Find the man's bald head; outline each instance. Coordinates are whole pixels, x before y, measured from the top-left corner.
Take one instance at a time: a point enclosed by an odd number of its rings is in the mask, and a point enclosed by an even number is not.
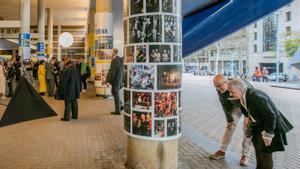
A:
[[[226,91],[227,91],[228,87],[227,84],[227,80],[222,74],[218,74],[214,77],[213,81],[214,85],[217,89],[218,90],[223,93]]]

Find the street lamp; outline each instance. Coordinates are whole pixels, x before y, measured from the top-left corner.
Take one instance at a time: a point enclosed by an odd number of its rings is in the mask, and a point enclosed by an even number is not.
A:
[[[236,54],[237,49],[239,46],[240,42],[244,39],[245,35],[242,35],[241,37],[236,44],[235,49],[232,55],[231,56],[231,74],[234,78],[235,77],[234,74],[234,57]]]
[[[280,33],[279,28],[280,30],[279,21],[279,16],[281,13],[281,11],[277,11],[279,12],[276,12],[276,20],[277,28],[276,47],[276,82],[279,82],[279,72],[280,56],[280,49],[279,51],[280,45]]]

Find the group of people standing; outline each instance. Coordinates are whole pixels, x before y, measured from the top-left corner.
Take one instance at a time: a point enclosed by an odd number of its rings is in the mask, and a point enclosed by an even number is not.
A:
[[[290,131],[293,127],[289,121],[284,116],[281,112],[275,105],[269,96],[264,92],[255,88],[247,81],[239,79],[234,79],[229,81],[221,74],[215,76],[213,83],[217,90],[221,104],[227,119],[227,123],[220,149],[209,157],[213,159],[218,159],[224,157],[228,146],[229,145],[235,130],[242,115],[245,115],[243,128],[244,132],[242,150],[242,156],[240,160],[240,165],[245,166],[249,164],[249,157],[251,149],[251,140],[254,147],[255,151],[257,165],[256,169],[273,169],[273,162],[272,153],[278,151],[284,151],[287,144],[287,140],[286,133]]]
[[[268,78],[269,72],[266,67],[262,67],[264,68],[260,71],[258,67],[255,67],[255,70],[253,76],[255,79],[252,79],[259,82],[262,80],[264,82],[268,82]]]

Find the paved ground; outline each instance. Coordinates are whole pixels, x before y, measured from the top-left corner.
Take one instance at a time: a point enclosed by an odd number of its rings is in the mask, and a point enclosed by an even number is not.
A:
[[[123,169],[126,161],[126,136],[123,132],[123,123],[122,116],[113,116],[109,114],[113,106],[112,100],[100,100],[95,98],[91,89],[89,92],[83,94],[79,102],[79,108],[80,116],[77,121],[63,122],[59,120],[63,111],[63,102],[52,99],[53,98],[44,97],[49,104],[60,116],[26,122],[11,126],[0,128],[0,169]],[[189,75],[185,75],[183,87],[183,113],[184,131],[183,135],[180,139],[179,154],[179,161],[180,169],[226,169],[255,168],[255,162],[252,155],[252,165],[248,167],[241,167],[238,165],[241,141],[241,130],[238,130],[226,158],[222,160],[211,160],[207,157],[218,148],[218,144],[224,131],[225,122],[221,107],[217,99],[215,90],[211,85],[211,81],[210,77],[196,77]],[[290,145],[285,153],[276,153],[275,168],[278,169],[284,168],[291,169],[300,167],[299,151],[300,143],[296,143],[300,136],[299,131],[299,125],[297,121],[299,118],[297,106],[300,105],[299,97],[300,93],[293,90],[277,88],[271,88],[264,84],[255,84],[256,87],[266,90],[273,97],[275,102],[279,107],[295,125],[295,129],[288,135]],[[0,104],[0,117],[6,108]],[[7,101],[1,101],[0,103],[7,103]]]

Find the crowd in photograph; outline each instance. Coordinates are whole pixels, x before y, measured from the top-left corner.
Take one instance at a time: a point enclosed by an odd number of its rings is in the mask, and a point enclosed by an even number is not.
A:
[[[151,93],[145,92],[133,92],[133,107],[136,108],[140,109],[144,109],[148,110],[151,109]]]
[[[177,114],[177,92],[164,92],[160,93],[156,93],[155,96],[155,117],[165,117],[176,116]]]
[[[130,69],[130,87],[136,89],[153,89],[154,87],[154,68],[155,67],[151,66],[135,65],[137,66],[132,66]]]
[[[155,136],[161,137],[159,138],[165,137],[165,124],[164,120],[156,120],[155,123],[155,132],[154,130],[155,134],[154,132]]]
[[[133,112],[132,116],[132,120],[133,134],[135,134],[143,136],[151,136],[152,124],[152,118],[150,113],[137,112]]]
[[[157,46],[159,45],[157,45],[153,45],[149,47],[150,52],[151,50],[150,57],[150,62],[170,62],[171,60],[171,51],[170,46],[166,45]]]

